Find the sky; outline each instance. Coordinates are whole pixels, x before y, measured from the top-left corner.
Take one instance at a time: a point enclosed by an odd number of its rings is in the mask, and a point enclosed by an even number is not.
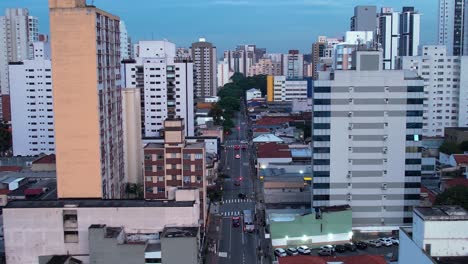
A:
[[[354,6],[359,5],[376,5],[378,10],[382,7],[391,7],[400,11],[402,6],[413,6],[422,14],[421,23],[421,44],[435,44],[437,37],[437,0],[94,0],[94,4],[99,8],[119,16],[126,23],[129,34],[134,41],[156,39],[166,39],[175,43],[179,47],[188,47],[202,37],[215,44],[220,52],[224,50],[233,49],[239,44],[255,44],[259,47],[267,48],[268,53],[286,52],[290,49],[298,49],[304,53],[310,53],[312,43],[321,35],[332,37],[341,37],[348,30]],[[40,32],[48,34],[49,30],[49,24],[47,0],[0,0],[0,10],[10,7],[27,7],[31,15],[39,17]],[[87,0],[89,4],[93,0]]]

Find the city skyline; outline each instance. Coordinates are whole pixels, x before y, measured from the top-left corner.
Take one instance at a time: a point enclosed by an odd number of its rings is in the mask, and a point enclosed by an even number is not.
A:
[[[134,5],[132,1],[123,0],[116,4],[103,0],[94,0],[94,4],[117,15],[126,23],[129,34],[133,41],[166,39],[177,44],[177,46],[189,48],[192,43],[203,37],[216,46],[219,56],[224,50],[233,49],[238,44],[255,44],[260,47],[267,47],[267,52],[274,53],[278,52],[285,53],[290,49],[298,49],[303,53],[310,53],[312,44],[320,34],[332,37],[342,37],[349,28],[350,19],[353,14],[354,6],[359,5],[376,5],[378,10],[382,7],[392,7],[399,11],[402,6],[413,6],[422,14],[421,23],[421,45],[437,43],[437,1],[415,0],[404,1],[400,0],[375,1],[369,0],[341,0],[332,2],[312,0],[278,1],[252,0],[248,1],[242,0],[227,1],[215,0],[202,0],[195,3],[182,0],[169,1],[165,0],[152,1],[144,0],[139,1],[141,8]],[[47,5],[47,0],[17,0],[0,2],[0,8],[19,7],[27,7],[31,15],[39,17],[40,33],[49,34],[49,21]],[[332,21],[325,20],[331,16],[335,17]],[[170,19],[178,23],[169,23]],[[153,29],[148,25],[155,25]]]

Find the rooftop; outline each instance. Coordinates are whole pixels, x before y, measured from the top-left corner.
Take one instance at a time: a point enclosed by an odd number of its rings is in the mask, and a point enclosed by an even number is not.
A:
[[[75,207],[93,208],[120,207],[193,207],[194,201],[183,201],[179,202],[173,201],[140,200],[115,200],[93,199],[60,199],[56,200],[38,200],[12,201],[4,208],[52,208]]]
[[[450,130],[454,130],[462,132],[468,132],[468,127],[446,127],[445,130],[450,129]]]
[[[279,258],[279,264],[329,264],[333,263],[338,264],[363,264],[361,263],[370,264],[385,264],[387,263],[384,257],[380,255],[359,255],[357,256],[337,256],[329,257],[307,256],[292,256]]]
[[[294,121],[294,119],[290,117],[263,117],[263,118],[255,122],[255,125],[260,126],[279,125],[285,124],[290,122]]]
[[[58,256],[54,256],[45,264],[57,264],[74,263],[81,263],[83,262],[70,256],[62,255],[60,256],[56,255]]]
[[[22,169],[22,167],[18,166],[0,166],[0,172],[20,172]]]
[[[455,154],[453,155],[455,160],[457,164],[468,164],[468,154]]]
[[[198,235],[198,227],[167,227],[163,230],[162,237],[165,238],[171,238],[190,237],[197,237]]]
[[[283,142],[283,139],[279,138],[281,137],[276,136],[273,134],[262,134],[252,139],[254,143],[272,142],[279,142],[279,143]]]
[[[257,150],[257,157],[260,158],[290,158],[292,157],[291,152],[288,146],[289,145],[284,144],[270,143],[264,143],[266,144],[262,144],[258,145]]]
[[[443,183],[445,186],[445,187],[449,188],[460,185],[467,187],[468,187],[468,179],[464,178],[457,178],[449,180],[443,182]]]
[[[55,164],[56,162],[56,158],[55,154],[50,154],[37,159],[32,162],[32,164]]]
[[[291,153],[293,158],[311,158],[312,156],[312,152],[310,148],[293,148],[295,149],[291,149]]]
[[[426,221],[461,221],[459,220],[468,221],[468,212],[460,206],[441,206],[437,207],[416,207],[413,212],[421,218]]]

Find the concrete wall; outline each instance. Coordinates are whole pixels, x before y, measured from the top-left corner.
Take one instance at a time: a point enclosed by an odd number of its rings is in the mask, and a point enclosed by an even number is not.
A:
[[[188,237],[166,238],[163,237],[161,240],[162,241],[161,245],[162,247],[161,249],[162,263],[174,264],[178,263],[191,264],[198,264],[198,239],[195,237]]]
[[[399,236],[399,243],[400,241],[398,256],[398,263],[403,264],[411,263],[426,264],[433,264],[432,260],[426,255],[422,249],[418,247],[408,234],[408,233],[400,229]]]

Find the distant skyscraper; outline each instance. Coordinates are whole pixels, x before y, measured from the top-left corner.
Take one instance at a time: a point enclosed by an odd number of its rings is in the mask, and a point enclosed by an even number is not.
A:
[[[467,6],[468,0],[439,0],[439,26],[438,33],[439,37],[438,40],[440,45],[445,45],[447,48],[448,55],[460,56],[461,55],[468,55],[468,11]]]
[[[129,37],[125,22],[124,21],[120,21],[120,46],[121,60],[124,60],[132,58],[132,45],[130,37]]]
[[[403,56],[417,56],[420,40],[420,14],[414,10],[414,7],[403,7],[402,11],[400,14],[400,38],[399,51],[398,55],[402,57]]]
[[[238,45],[235,51],[224,51],[224,57],[225,61],[229,64],[230,71],[234,72],[241,73],[245,76],[247,76],[251,66],[258,62],[266,53],[266,49],[262,48],[257,48],[256,45]]]
[[[423,99],[424,82],[411,72],[382,70],[381,52],[373,51],[357,51],[356,56],[356,69],[345,71],[335,71],[333,76],[314,81],[313,119],[313,207],[349,204],[353,209],[353,226],[372,231],[374,227],[396,230],[402,225],[410,225],[412,207],[419,205],[421,172],[421,147]]]
[[[216,47],[212,43],[208,42],[202,37],[198,42],[193,43],[190,49],[194,66],[194,93],[196,97],[203,97],[216,96],[217,92],[217,54]]]
[[[87,4],[85,0],[49,0],[53,82],[54,86],[54,104],[57,165],[57,186],[58,198],[121,198],[125,192],[125,174],[123,148],[121,83],[119,33],[119,18]]]
[[[351,19],[351,23],[350,30],[353,31],[371,31],[375,32],[375,31],[377,27],[377,21],[376,17],[377,15],[376,6],[356,6],[354,9],[354,15]]]
[[[304,61],[303,54],[300,54],[298,50],[289,50],[288,54],[283,55],[283,75],[285,75],[287,79],[302,79],[303,77],[303,71]]]
[[[221,87],[230,82],[230,77],[235,73],[231,71],[228,63],[225,58],[225,60],[223,61],[218,62],[217,67],[217,82],[219,87]]]

